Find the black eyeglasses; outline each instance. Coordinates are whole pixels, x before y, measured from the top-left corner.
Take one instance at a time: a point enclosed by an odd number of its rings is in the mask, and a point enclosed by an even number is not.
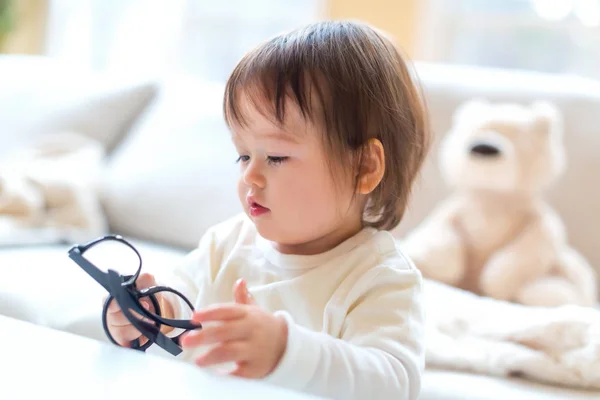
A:
[[[179,297],[194,311],[193,305],[185,296],[176,290],[165,286],[156,286],[140,290],[136,289],[136,281],[140,274],[142,266],[142,260],[140,254],[132,245],[119,235],[109,235],[94,240],[82,245],[75,245],[68,252],[69,257],[94,279],[108,291],[109,295],[104,304],[102,315],[102,322],[105,333],[111,342],[118,345],[108,329],[107,322],[108,307],[112,300],[116,300],[125,316],[142,335],[148,340],[142,346],[139,339],[132,342],[131,348],[144,351],[155,343],[173,355],[179,355],[182,351],[179,342],[181,335],[187,331],[201,328],[201,325],[187,320],[165,318],[161,316],[161,309],[155,294],[162,292],[170,292]],[[168,337],[160,331],[162,325],[183,329],[182,333],[173,337]],[[154,313],[145,309],[139,301],[144,297],[148,297],[154,307]],[[153,321],[153,325],[136,316],[133,312]]]

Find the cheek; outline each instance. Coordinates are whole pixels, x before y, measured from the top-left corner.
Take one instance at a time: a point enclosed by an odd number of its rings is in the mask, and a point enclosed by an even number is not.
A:
[[[247,205],[246,202],[247,188],[243,181],[243,178],[240,176],[238,179],[238,193],[239,199],[243,207],[246,208]]]
[[[307,214],[314,216],[312,219],[316,218],[323,220],[336,217],[337,211],[341,209],[348,203],[346,193],[342,193],[341,188],[336,187],[332,176],[327,168],[319,169],[298,171],[293,177],[289,177],[282,182],[282,190],[278,190],[278,195],[281,196],[281,204],[286,204],[286,208],[290,208],[290,213],[297,215],[300,220]]]

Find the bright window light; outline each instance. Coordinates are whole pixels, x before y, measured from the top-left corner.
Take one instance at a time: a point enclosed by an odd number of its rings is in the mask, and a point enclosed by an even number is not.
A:
[[[574,10],[575,0],[532,0],[532,6],[536,13],[542,18],[551,21],[559,21],[565,18]]]
[[[600,1],[596,0],[578,0],[574,10],[575,14],[584,26],[592,28],[600,26]]]

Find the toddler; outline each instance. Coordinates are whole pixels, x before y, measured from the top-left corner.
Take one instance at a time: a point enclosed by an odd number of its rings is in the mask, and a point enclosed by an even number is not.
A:
[[[195,312],[168,295],[160,297],[166,317],[189,318],[203,325],[203,329],[186,333],[180,342],[184,350],[181,357],[203,367],[228,363],[234,366],[231,375],[259,379],[296,390],[336,399],[417,399],[424,365],[424,317],[421,274],[400,250],[390,231],[399,224],[407,205],[411,188],[429,146],[424,105],[405,62],[389,39],[366,24],[348,21],[322,21],[276,37],[249,52],[234,69],[225,88],[224,113],[239,157],[239,196],[245,212],[208,229],[196,248],[173,272],[173,277],[160,283],[176,288],[194,303]],[[141,336],[112,302],[108,320],[112,335],[123,345]],[[138,288],[155,285],[154,278],[147,273],[138,279]]]

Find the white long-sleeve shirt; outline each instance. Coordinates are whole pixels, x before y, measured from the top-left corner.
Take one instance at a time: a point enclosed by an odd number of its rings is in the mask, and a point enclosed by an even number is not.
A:
[[[367,228],[325,253],[307,256],[282,254],[258,234],[253,224],[243,213],[210,229],[202,238],[199,245],[174,272],[175,280],[167,283],[182,292],[198,309],[214,303],[233,301],[232,289],[236,280],[243,277],[257,304],[270,312],[284,316],[288,324],[287,348],[276,369],[263,380],[277,385],[333,399],[416,399],[420,391],[422,372],[424,368],[424,311],[422,301],[422,277],[411,261],[404,256],[390,232]],[[175,311],[177,319],[189,317],[189,307],[179,302]],[[190,349],[179,356],[192,363],[201,349]]]

